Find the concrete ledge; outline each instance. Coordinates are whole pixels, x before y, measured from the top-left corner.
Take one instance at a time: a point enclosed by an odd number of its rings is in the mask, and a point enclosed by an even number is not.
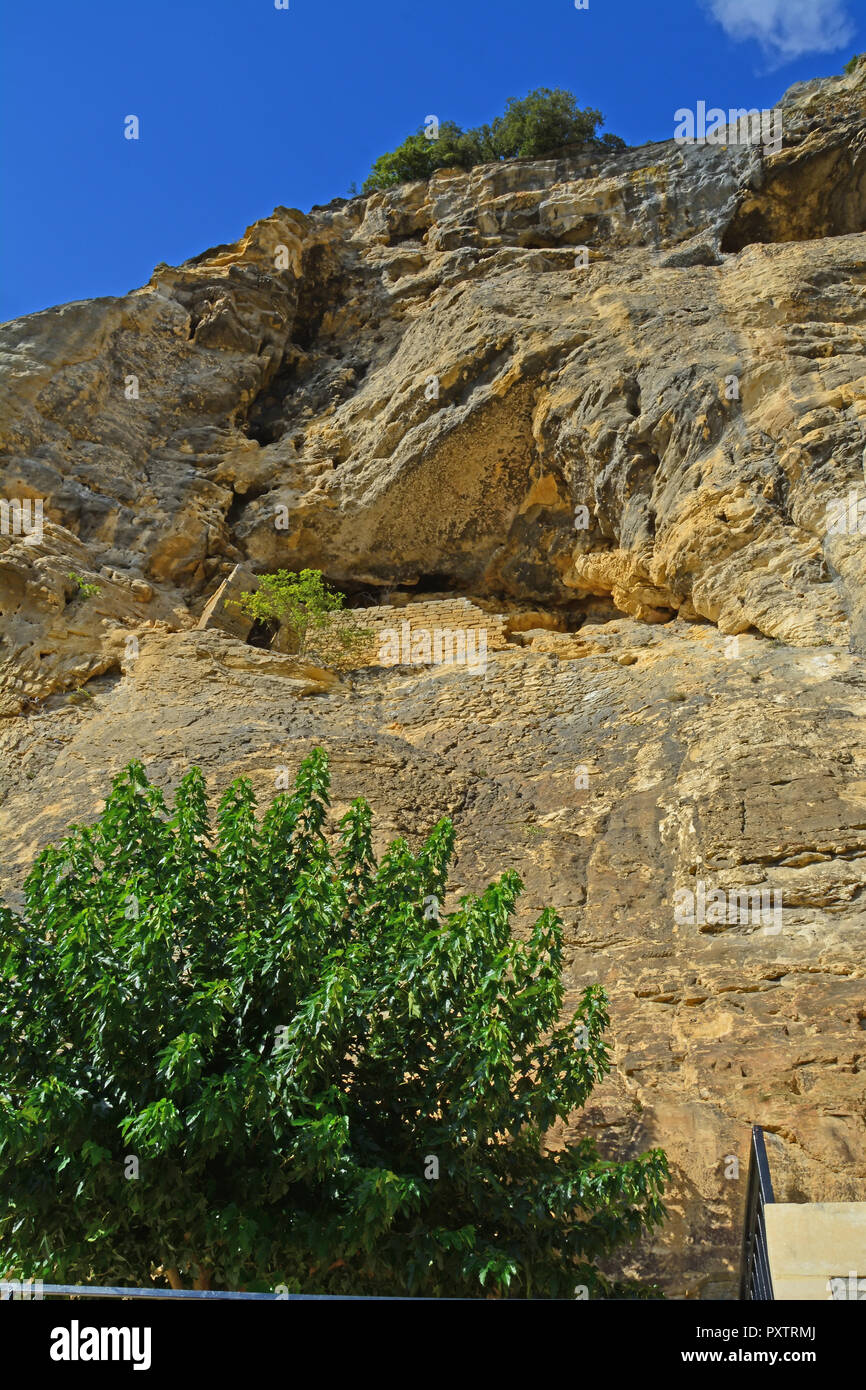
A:
[[[765,1213],[769,1259],[775,1299],[780,1301],[797,1300],[814,1301],[845,1297],[859,1298],[859,1283],[866,1280],[866,1202],[856,1203],[771,1203],[766,1206]]]

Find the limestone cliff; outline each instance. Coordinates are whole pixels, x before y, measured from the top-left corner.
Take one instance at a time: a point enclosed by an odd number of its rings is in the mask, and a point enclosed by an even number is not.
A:
[[[285,209],[124,297],[65,305],[0,327],[1,497],[44,506],[41,532],[0,535],[0,779],[4,879],[16,889],[33,851],[97,809],[110,775],[135,756],[167,787],[196,762],[216,792],[241,771],[268,797],[277,772],[318,742],[330,749],[338,800],[367,795],[384,833],[419,834],[444,813],[455,817],[460,855],[454,893],[476,889],[507,865],[526,877],[525,917],[551,902],[567,921],[571,991],[596,978],[610,988],[618,1070],[588,1116],[613,1153],[662,1144],[675,1164],[671,1222],[635,1268],[677,1296],[730,1297],[742,1205],[749,1124],[768,1129],[780,1197],[862,1199],[866,1168],[864,943],[866,630],[866,490],[866,66],[848,77],[803,85],[785,96],[783,148],[656,145],[486,166],[301,213]],[[246,643],[249,626],[229,617],[223,585],[236,574],[312,565],[387,622],[474,626],[490,635],[486,667],[373,665],[345,678]],[[761,894],[781,907],[779,919],[690,920],[674,910],[683,893]]]

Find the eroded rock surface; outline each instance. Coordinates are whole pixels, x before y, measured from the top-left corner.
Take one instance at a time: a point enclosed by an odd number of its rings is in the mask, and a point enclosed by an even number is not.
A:
[[[610,988],[617,1069],[586,1118],[617,1153],[661,1143],[675,1164],[670,1223],[634,1266],[675,1296],[732,1296],[751,1123],[766,1127],[779,1198],[858,1200],[866,1174],[864,919],[866,626],[864,463],[866,292],[866,71],[793,90],[784,101],[784,148],[650,146],[488,166],[302,213],[280,208],[234,244],[215,248],[125,297],[64,306],[0,327],[1,497],[45,506],[39,535],[0,534],[0,810],[5,885],[14,896],[34,852],[98,810],[110,777],[134,756],[169,790],[192,762],[203,767],[215,796],[239,772],[251,776],[263,798],[314,743],[331,752],[337,812],[357,794],[373,802],[380,837],[422,834],[444,813],[457,820],[455,896],[514,865],[528,885],[518,931],[547,903],[566,920],[571,998],[593,979]],[[347,678],[261,646],[228,600],[263,571],[307,565],[369,604],[377,633],[389,618],[481,626],[491,636],[485,666],[370,666]],[[780,903],[778,915],[677,916],[683,892]],[[850,525],[827,524],[840,498]]]

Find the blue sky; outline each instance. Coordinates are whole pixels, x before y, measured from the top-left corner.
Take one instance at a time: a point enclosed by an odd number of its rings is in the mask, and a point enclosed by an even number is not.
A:
[[[585,11],[566,0],[289,0],[289,10],[276,10],[274,0],[80,0],[10,0],[0,33],[0,321],[69,300],[124,292],[147,281],[155,263],[177,263],[215,244],[235,240],[250,223],[280,204],[306,209],[360,186],[375,156],[396,144],[433,114],[469,127],[498,115],[507,99],[539,86],[566,87],[605,114],[607,129],[634,143],[671,137],[674,111],[703,99],[710,105],[769,107],[796,80],[838,72],[852,54],[866,50],[866,21],[861,0],[591,0]],[[140,140],[124,139],[124,118],[139,116]]]

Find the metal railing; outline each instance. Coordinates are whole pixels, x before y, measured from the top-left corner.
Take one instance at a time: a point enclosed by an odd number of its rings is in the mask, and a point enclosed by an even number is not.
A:
[[[19,1291],[6,1288],[0,1291],[0,1300],[6,1301],[22,1298],[28,1301],[49,1298],[128,1299],[235,1299],[274,1300],[280,1296],[273,1293],[251,1293],[224,1291],[177,1290],[157,1288],[137,1288],[118,1286],[67,1285],[57,1284],[38,1284],[32,1292],[25,1286]]]
[[[263,1292],[176,1290],[170,1288],[47,1284],[30,1282],[16,1286],[14,1281],[4,1281],[0,1291],[0,1301],[39,1301],[49,1298],[182,1300],[328,1301],[404,1301],[396,1297],[385,1296],[302,1294]],[[431,1301],[420,1299],[413,1301]]]
[[[763,1131],[760,1126],[752,1126],[741,1262],[740,1301],[775,1301],[769,1261],[765,1215],[766,1204],[775,1202]]]

